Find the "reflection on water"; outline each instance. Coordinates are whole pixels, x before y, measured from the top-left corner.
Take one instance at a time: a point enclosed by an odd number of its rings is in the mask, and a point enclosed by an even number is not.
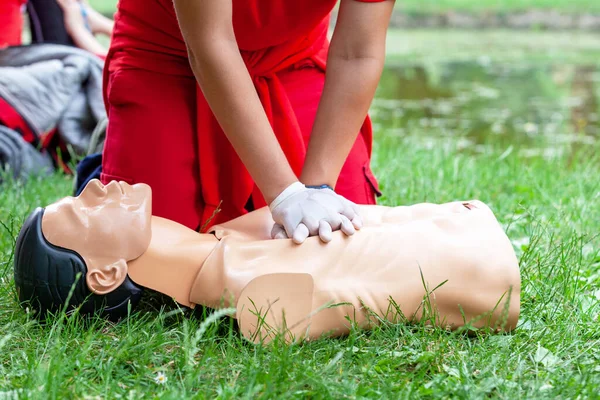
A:
[[[597,96],[595,90],[595,75],[598,69],[594,66],[579,66],[575,68],[575,74],[572,85],[571,96],[576,102],[571,109],[571,121],[573,129],[578,132],[581,131],[591,134],[598,133],[598,128],[600,124],[598,116],[599,112]]]
[[[458,136],[465,147],[487,144],[491,141],[533,149],[538,148],[544,154],[553,152],[547,149],[568,143],[593,143],[600,135],[600,112],[598,98],[600,87],[600,68],[595,65],[572,66],[568,65],[496,65],[483,57],[475,62],[457,62],[435,65],[399,65],[386,67],[373,108],[374,123],[388,132],[399,135],[417,134],[431,137]]]

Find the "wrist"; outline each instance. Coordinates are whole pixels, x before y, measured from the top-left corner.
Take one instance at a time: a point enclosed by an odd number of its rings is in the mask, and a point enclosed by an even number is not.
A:
[[[311,188],[319,187],[325,185],[330,186],[328,187],[334,188],[336,183],[336,179],[322,172],[317,172],[313,173],[309,170],[302,172],[302,174],[299,180],[303,183],[308,187],[313,187]]]
[[[306,185],[304,186],[308,189],[328,189],[334,191],[333,187],[327,184],[323,184],[319,185]]]
[[[303,170],[300,177],[301,182],[308,186],[316,186],[327,185],[334,188],[337,181],[337,176],[331,172],[337,169],[326,161],[322,161],[321,157],[311,156],[309,154],[305,162]]]
[[[269,203],[269,207],[272,212],[278,205],[279,205],[288,198],[302,191],[306,190],[305,185],[298,181],[291,184],[284,189],[274,200]]]
[[[255,181],[261,191],[263,197],[267,204],[271,204],[281,193],[291,185],[298,181],[297,177],[292,173],[290,168],[290,173],[280,177],[268,177],[268,181],[264,176],[262,179],[255,179]]]

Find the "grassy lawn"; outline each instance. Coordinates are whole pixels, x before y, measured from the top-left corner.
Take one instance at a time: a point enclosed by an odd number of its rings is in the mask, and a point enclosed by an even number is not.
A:
[[[398,0],[396,7],[406,11],[417,12],[463,11],[470,12],[492,11],[499,12],[508,12],[535,9],[553,9],[568,12],[600,12],[600,4],[594,0],[483,0],[479,1],[467,0]]]
[[[385,194],[380,203],[393,205],[477,198],[489,204],[506,230],[519,257],[523,283],[521,317],[517,330],[510,335],[489,335],[477,331],[473,337],[420,325],[386,325],[372,332],[354,331],[347,338],[312,342],[303,345],[258,347],[243,341],[228,317],[215,321],[179,308],[170,300],[147,294],[131,317],[116,325],[102,320],[57,317],[39,325],[17,304],[12,272],[12,250],[23,220],[31,210],[70,194],[73,178],[57,175],[24,183],[7,182],[0,185],[0,400],[6,398],[366,398],[598,398],[600,374],[600,145],[569,126],[572,107],[582,109],[576,96],[590,88],[600,98],[599,38],[595,35],[493,32],[393,31],[388,44],[390,64],[374,107],[375,139],[373,166]],[[507,121],[521,129],[513,133],[521,140],[486,131],[484,138],[470,137],[471,145],[465,146],[466,130],[487,130],[488,126]],[[424,87],[408,87],[420,81],[408,79],[423,65],[430,76]],[[599,124],[600,106],[590,99],[589,125]],[[439,102],[407,96],[425,90]],[[579,75],[590,76],[573,90],[569,81]],[[554,137],[534,136],[533,130],[554,130]],[[476,65],[461,77],[463,61],[470,60]],[[426,112],[410,119],[410,107],[422,107]],[[168,382],[159,386],[154,378],[164,372]],[[482,107],[470,97],[477,96],[486,102]],[[410,65],[409,70],[393,70],[399,65]],[[493,69],[495,81],[483,72]]]
[[[554,9],[566,12],[586,12],[595,13],[600,12],[600,3],[596,0],[484,0],[480,1],[470,0],[398,0],[396,7],[407,12],[431,12],[456,11],[476,12],[487,11],[504,12],[519,11],[533,9]],[[88,0],[97,9],[105,13],[112,13],[116,6],[117,0]]]
[[[304,345],[263,348],[244,343],[227,319],[210,325],[202,336],[195,335],[203,321],[169,303],[161,310],[156,298],[146,298],[143,308],[117,326],[101,320],[86,323],[76,318],[55,318],[43,327],[30,319],[16,303],[12,279],[11,250],[22,219],[35,206],[47,204],[70,192],[71,180],[62,176],[19,184],[5,184],[0,191],[0,328],[0,395],[20,390],[24,398],[44,398],[98,396],[105,398],[165,397],[274,398],[304,397],[325,398],[359,397],[410,398],[420,395],[432,398],[479,398],[491,395],[506,398],[594,398],[600,381],[600,325],[598,320],[600,292],[598,224],[600,217],[600,162],[597,147],[549,159],[522,156],[491,144],[486,151],[471,155],[456,150],[456,140],[441,140],[437,146],[423,146],[416,136],[399,139],[383,130],[377,139],[375,165],[386,193],[384,204],[402,204],[426,201],[442,202],[454,199],[480,198],[492,206],[512,239],[519,256],[523,282],[522,315],[517,331],[509,335],[492,336],[481,334],[469,337],[423,326],[390,325],[373,332],[354,331],[348,338],[315,342]],[[168,379],[165,385],[157,385],[153,378],[163,371]]]
[[[445,30],[441,29],[405,30],[395,29],[388,32],[387,49],[387,63],[403,62],[432,64],[450,61],[485,59],[489,61],[515,64],[560,63],[580,64],[585,63],[596,64],[600,58],[600,35],[580,32],[570,32],[495,30],[476,31],[476,41],[472,30]]]

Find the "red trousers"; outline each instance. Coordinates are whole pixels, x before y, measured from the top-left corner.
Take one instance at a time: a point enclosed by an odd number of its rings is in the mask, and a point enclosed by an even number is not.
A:
[[[107,100],[109,111],[109,123],[103,163],[103,181],[122,180],[131,183],[144,182],[153,188],[153,214],[176,221],[195,229],[207,222],[202,219],[204,205],[198,168],[201,149],[197,151],[196,114],[196,83],[193,77],[165,75],[144,70],[124,69],[111,74],[108,81]],[[298,121],[307,147],[324,81],[324,73],[316,68],[307,66],[298,68],[292,67],[278,74],[284,86]],[[374,204],[377,190],[377,183],[370,169],[370,155],[363,136],[359,135],[344,165],[336,186],[336,192],[359,204]]]

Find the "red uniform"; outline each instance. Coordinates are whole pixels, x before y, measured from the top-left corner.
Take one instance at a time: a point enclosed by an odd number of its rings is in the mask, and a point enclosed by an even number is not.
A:
[[[0,48],[10,46],[20,45],[21,41],[23,24],[21,9],[26,0],[0,0]]]
[[[206,223],[220,204],[221,211],[211,220],[210,225],[229,220],[243,214],[250,198],[255,208],[266,205],[254,182],[222,131],[194,79],[171,0],[120,0],[111,45],[105,67],[105,97],[109,118],[103,161],[102,181],[122,180],[132,183],[141,182],[149,184],[153,190],[153,209],[155,215],[174,220],[194,229]],[[329,15],[337,0],[233,0],[233,24],[238,44],[264,108],[282,148],[294,172],[300,175],[324,82],[328,40]],[[371,122],[367,118],[342,170],[336,186],[337,192],[352,201],[363,204],[374,204],[378,185],[370,169],[372,135]]]

